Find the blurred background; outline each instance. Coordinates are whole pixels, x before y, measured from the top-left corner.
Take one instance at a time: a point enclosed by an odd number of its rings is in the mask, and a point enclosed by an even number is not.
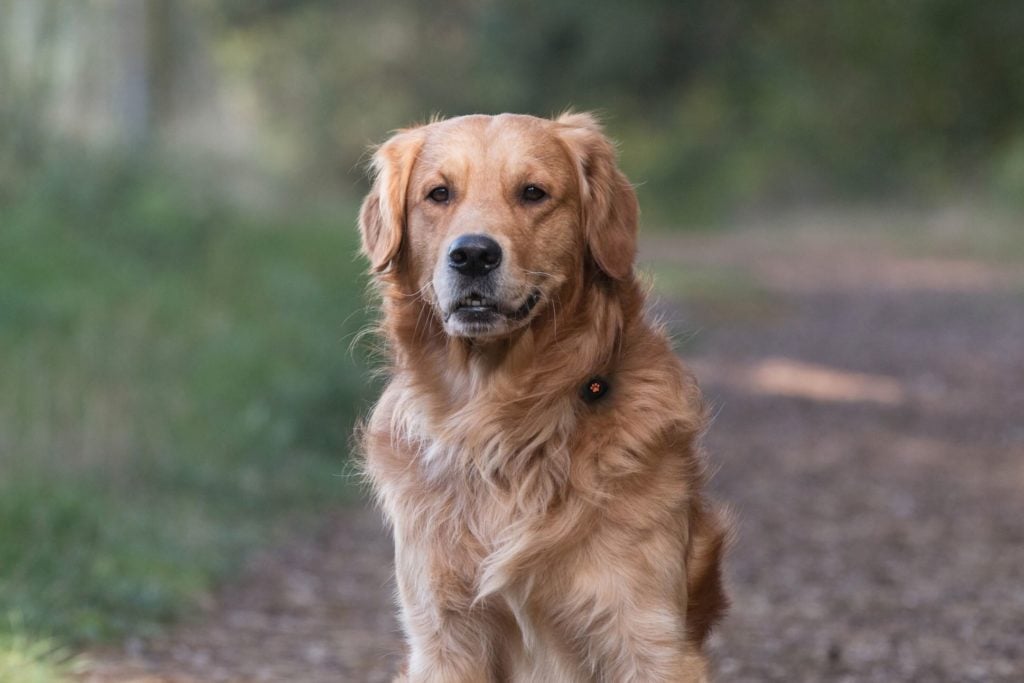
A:
[[[175,618],[195,612],[259,550],[338,518],[359,496],[348,461],[352,421],[373,399],[365,346],[352,341],[369,318],[354,218],[365,183],[366,149],[396,128],[440,114],[518,112],[549,116],[570,108],[597,111],[621,146],[621,165],[637,186],[643,210],[643,262],[682,341],[723,406],[737,386],[827,405],[875,429],[878,417],[863,406],[904,406],[893,423],[921,425],[921,406],[972,385],[1000,405],[1005,421],[977,428],[1015,480],[1021,448],[1019,390],[1007,382],[1020,365],[1021,267],[1024,249],[1024,4],[1014,0],[809,1],[607,0],[371,2],[367,0],[0,0],[0,680],[49,681],[74,673],[76,651],[158,640]],[[799,314],[859,311],[812,338],[773,337],[770,364],[736,375],[734,359],[706,351],[732,348],[752,359],[765,325],[800,330]],[[908,377],[898,377],[957,318],[968,331],[938,350],[947,359],[974,349],[974,376],[930,362]],[[743,446],[725,441],[720,489],[756,514],[763,501],[741,484]],[[861,308],[842,300],[805,299],[823,283],[857,290]],[[918,326],[886,341],[875,335],[908,313]],[[820,666],[841,666],[849,657],[825,642]],[[866,348],[876,355],[825,358],[820,349]],[[1009,593],[1013,624],[1020,627],[1024,595]],[[745,622],[731,631],[755,639],[759,626]],[[924,292],[925,301],[893,298],[892,291]],[[1016,527],[979,553],[1018,538]],[[732,681],[753,660],[736,656]],[[768,414],[736,397],[747,413]],[[867,646],[855,652],[889,661]],[[775,680],[763,670],[749,680]]]

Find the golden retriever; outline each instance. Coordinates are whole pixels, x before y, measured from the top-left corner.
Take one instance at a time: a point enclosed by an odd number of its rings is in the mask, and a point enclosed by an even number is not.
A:
[[[726,527],[703,496],[703,466],[698,441],[706,421],[698,384],[674,354],[665,333],[645,318],[645,291],[633,272],[639,211],[634,190],[617,166],[615,149],[591,114],[568,113],[552,121],[525,115],[465,116],[402,130],[378,148],[373,159],[374,183],[359,212],[362,243],[382,299],[381,333],[388,348],[389,382],[361,432],[365,472],[393,529],[400,616],[408,651],[399,682],[679,682],[708,680],[704,639],[727,605],[719,572]]]

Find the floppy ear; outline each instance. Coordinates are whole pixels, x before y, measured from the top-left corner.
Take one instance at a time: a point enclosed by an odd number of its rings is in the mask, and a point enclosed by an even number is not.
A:
[[[610,277],[621,280],[626,279],[631,275],[635,257],[638,226],[638,203],[634,189],[617,165],[617,155],[613,143],[605,136],[599,123],[593,115],[585,113],[565,113],[556,120],[560,127],[560,133],[576,160],[579,175],[584,229],[589,252],[600,269]]]
[[[370,261],[373,271],[378,272],[384,271],[398,253],[406,225],[406,192],[414,163],[423,143],[423,133],[417,129],[406,129],[399,132],[377,149],[371,162],[373,184],[361,207],[359,221],[363,252]]]

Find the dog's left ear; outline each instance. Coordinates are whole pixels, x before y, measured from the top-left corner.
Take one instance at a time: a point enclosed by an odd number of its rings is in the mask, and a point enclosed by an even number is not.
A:
[[[599,268],[611,278],[625,280],[631,275],[635,258],[638,226],[638,202],[632,185],[618,167],[616,150],[612,142],[605,136],[599,123],[593,115],[585,113],[567,113],[556,119],[560,135],[577,161],[585,235],[589,251]]]
[[[405,232],[407,187],[417,155],[422,147],[424,137],[421,129],[406,129],[400,131],[377,149],[372,160],[373,185],[360,210],[359,223],[363,251],[370,261],[373,271],[378,272],[385,270],[398,253]]]

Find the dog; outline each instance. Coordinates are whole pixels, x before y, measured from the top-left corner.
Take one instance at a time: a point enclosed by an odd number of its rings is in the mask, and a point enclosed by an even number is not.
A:
[[[372,185],[358,215],[362,246],[382,301],[378,332],[385,343],[388,383],[360,432],[363,469],[393,531],[400,617],[408,654],[396,682],[706,682],[709,667],[704,647],[709,631],[727,608],[720,568],[729,525],[704,496],[705,465],[699,442],[707,419],[697,382],[673,352],[666,333],[645,318],[645,290],[634,273],[638,219],[636,192],[617,165],[616,149],[591,114],[570,112],[551,120],[522,115],[468,115],[401,130],[376,149],[372,161]]]

